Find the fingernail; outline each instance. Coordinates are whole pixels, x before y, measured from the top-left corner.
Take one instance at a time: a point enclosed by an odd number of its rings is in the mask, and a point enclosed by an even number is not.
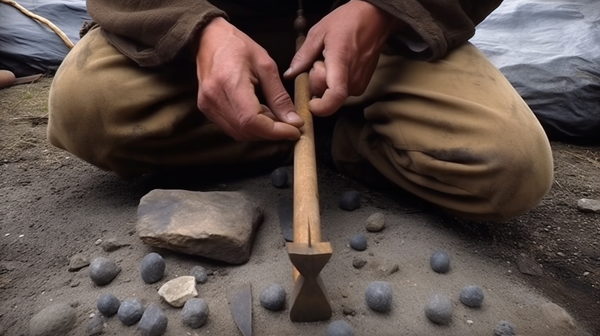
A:
[[[294,113],[289,113],[287,114],[288,122],[293,123],[303,122],[303,120],[298,114]]]
[[[290,76],[288,75],[292,72],[292,68],[291,67],[289,68],[285,71],[283,75],[286,76]]]

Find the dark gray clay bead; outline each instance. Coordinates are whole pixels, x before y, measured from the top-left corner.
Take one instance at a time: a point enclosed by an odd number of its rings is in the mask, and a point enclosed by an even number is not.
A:
[[[430,265],[432,269],[436,272],[441,273],[446,273],[449,271],[450,265],[450,257],[448,253],[444,251],[436,251],[434,252],[433,252],[430,258]]]
[[[142,259],[140,269],[140,273],[142,278],[145,283],[151,284],[157,282],[162,279],[164,275],[165,267],[165,262],[161,255],[157,253],[153,252],[148,254]]]
[[[460,301],[467,306],[475,308],[480,307],[484,298],[484,293],[482,288],[478,286],[473,285],[463,288],[460,294]]]
[[[281,285],[277,284],[273,284],[263,289],[260,295],[260,304],[265,308],[269,310],[275,311],[280,310],[284,307],[286,300],[286,291]]]
[[[354,334],[353,330],[350,325],[346,322],[342,320],[338,320],[333,322],[328,326],[326,333],[326,336],[354,336]]]
[[[190,270],[190,275],[195,277],[197,283],[204,284],[208,281],[208,276],[207,272],[205,268],[201,266],[195,266]]]
[[[453,306],[451,300],[447,297],[440,294],[436,294],[430,299],[425,308],[425,313],[428,319],[435,323],[440,324],[446,324],[450,322],[453,312]]]
[[[284,188],[288,187],[289,183],[288,173],[286,167],[282,167],[275,169],[271,174],[271,181],[273,186],[277,188]]]
[[[104,327],[104,318],[101,314],[97,314],[89,321],[86,327],[86,334],[89,336],[96,336],[102,334]]]
[[[109,293],[104,293],[98,298],[97,303],[97,308],[100,313],[105,316],[108,317],[112,316],[117,313],[121,303],[113,294]]]
[[[361,196],[359,192],[355,191],[349,191],[342,194],[339,200],[339,207],[344,210],[351,211],[358,209],[361,205]]]
[[[366,301],[369,307],[374,310],[380,312],[386,312],[391,309],[393,296],[392,290],[390,285],[388,282],[378,281],[374,281],[369,284],[366,290],[365,295]]]
[[[209,312],[209,308],[207,304],[203,299],[197,298],[190,298],[184,305],[181,313],[181,317],[184,324],[192,328],[199,328],[203,326],[206,322],[208,318]]]
[[[158,336],[163,335],[167,328],[168,322],[167,318],[158,305],[154,304],[150,304],[144,312],[139,323],[137,327],[141,332],[145,336]]]
[[[129,326],[134,324],[139,321],[144,311],[142,304],[140,300],[136,298],[130,298],[123,301],[120,306],[118,310],[117,315],[122,323]]]
[[[367,238],[362,234],[355,234],[350,240],[350,247],[358,251],[364,251],[367,247]]]
[[[99,257],[92,261],[89,267],[89,275],[91,279],[95,284],[100,286],[105,285],[111,282],[119,273],[121,269],[114,261],[103,257]]]
[[[511,322],[507,321],[501,321],[495,326],[494,331],[494,336],[517,336],[516,332],[515,327]]]

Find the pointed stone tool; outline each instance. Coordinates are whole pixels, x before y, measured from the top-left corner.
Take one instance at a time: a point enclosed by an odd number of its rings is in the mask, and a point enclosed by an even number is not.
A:
[[[231,292],[229,300],[230,311],[237,325],[243,336],[252,336],[252,303],[251,284],[247,283]]]

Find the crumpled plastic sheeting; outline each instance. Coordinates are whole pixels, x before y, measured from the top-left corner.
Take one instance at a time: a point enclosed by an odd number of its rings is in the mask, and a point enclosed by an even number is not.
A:
[[[505,0],[502,5],[478,26],[476,34],[470,41],[476,46],[498,67],[528,104],[536,115],[550,138],[562,140],[600,140],[600,0]]]

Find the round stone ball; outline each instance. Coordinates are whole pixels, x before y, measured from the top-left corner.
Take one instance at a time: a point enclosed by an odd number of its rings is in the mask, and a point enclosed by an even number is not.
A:
[[[208,276],[207,272],[205,268],[201,266],[195,266],[191,269],[190,274],[190,275],[195,277],[196,283],[205,284],[208,280]]]
[[[97,308],[100,313],[105,316],[108,317],[112,316],[116,314],[121,304],[118,298],[116,298],[113,294],[109,293],[104,293],[97,299]]]
[[[390,285],[388,282],[380,281],[375,281],[370,283],[367,287],[365,294],[365,298],[368,306],[372,309],[379,312],[386,312],[390,310],[392,305],[393,293]]]
[[[271,182],[274,187],[279,188],[284,188],[288,187],[289,183],[289,179],[288,174],[286,167],[280,167],[276,169],[271,173]]]
[[[132,325],[139,321],[142,315],[143,315],[144,309],[140,300],[136,298],[130,298],[123,301],[120,306],[118,310],[117,315],[120,321],[124,324],[128,326]]]
[[[367,238],[362,234],[355,234],[350,240],[350,247],[355,250],[359,251],[363,251],[366,250],[367,246]]]
[[[448,253],[444,251],[436,251],[431,254],[430,261],[430,265],[433,270],[438,273],[446,273],[449,271],[450,267],[450,257]]]
[[[147,309],[145,309],[137,327],[141,331],[142,335],[147,336],[159,336],[164,334],[167,328],[168,322],[167,318],[159,306],[155,304],[150,304]]]
[[[449,323],[452,317],[453,311],[453,306],[451,300],[447,296],[439,294],[435,294],[429,301],[425,307],[425,314],[429,320],[437,324],[445,324]]]
[[[207,303],[203,299],[197,298],[192,298],[187,300],[183,307],[181,314],[182,322],[189,327],[194,329],[202,327],[206,322],[208,318],[209,312],[209,308]]]
[[[474,285],[470,285],[463,288],[460,294],[459,298],[462,303],[469,307],[475,308],[480,307],[484,299],[484,292],[482,288],[478,286]]]
[[[355,191],[347,191],[342,194],[339,200],[339,207],[344,210],[348,211],[352,211],[357,209],[360,208],[361,204],[361,196],[359,192]]]
[[[326,336],[353,336],[355,335],[352,328],[351,327],[348,323],[342,320],[336,320],[329,324],[329,325],[326,331]]]
[[[494,331],[494,336],[515,336],[517,335],[515,327],[511,322],[507,321],[501,321],[495,326]]]
[[[286,291],[281,285],[277,284],[273,284],[263,289],[260,295],[260,303],[264,308],[269,310],[276,311],[281,310],[285,306],[286,300]]]
[[[159,281],[163,278],[165,269],[165,262],[161,255],[157,253],[153,252],[148,254],[142,259],[140,267],[140,273],[142,278],[145,283],[150,284],[155,283]]]
[[[90,263],[89,270],[89,275],[91,279],[95,284],[100,286],[105,285],[109,283],[117,276],[121,269],[114,261],[104,257],[100,257],[95,259]]]
[[[30,319],[29,326],[29,336],[65,335],[73,328],[77,318],[75,310],[68,304],[59,303],[48,306],[36,314]]]

